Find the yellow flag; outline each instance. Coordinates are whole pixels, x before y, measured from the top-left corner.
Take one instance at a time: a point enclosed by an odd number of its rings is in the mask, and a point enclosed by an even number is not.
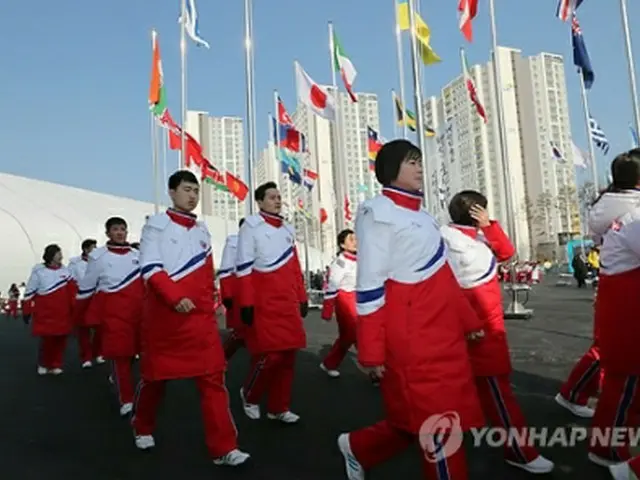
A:
[[[435,52],[430,45],[430,29],[417,12],[416,13],[416,38],[418,41],[418,47],[422,60],[425,65],[430,65],[440,63],[441,59]],[[405,0],[400,0],[397,6],[398,27],[403,31],[410,30],[409,3]]]

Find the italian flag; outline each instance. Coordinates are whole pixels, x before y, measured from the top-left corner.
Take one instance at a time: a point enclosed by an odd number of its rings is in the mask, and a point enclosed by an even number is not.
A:
[[[357,72],[353,64],[346,54],[337,36],[334,31],[333,38],[333,46],[334,52],[333,52],[335,67],[340,73],[346,89],[352,101],[353,102],[357,102],[357,98],[353,91],[353,84],[357,75]]]
[[[472,78],[469,71],[468,65],[465,54],[464,49],[461,49],[461,55],[462,61],[463,71],[465,82],[469,95],[470,99],[474,105],[478,114],[484,121],[484,123],[487,123],[487,119],[485,110],[478,96],[476,88]]]
[[[150,109],[155,116],[159,117],[163,116],[167,108],[166,101],[166,94],[164,86],[162,65],[158,40],[155,29],[152,33],[152,45],[153,53],[152,68],[149,95],[149,103]]]

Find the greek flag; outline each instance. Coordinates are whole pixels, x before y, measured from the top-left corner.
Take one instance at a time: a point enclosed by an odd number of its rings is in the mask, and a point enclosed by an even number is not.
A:
[[[592,141],[594,142],[595,146],[602,150],[604,154],[608,153],[610,146],[609,142],[604,132],[594,118],[591,115],[590,118],[589,123]]]
[[[202,46],[208,49],[210,48],[209,44],[200,36],[198,19],[198,15],[196,7],[195,0],[186,0],[186,18],[184,19],[185,29],[188,35],[198,46]],[[184,20],[180,17],[179,22]]]

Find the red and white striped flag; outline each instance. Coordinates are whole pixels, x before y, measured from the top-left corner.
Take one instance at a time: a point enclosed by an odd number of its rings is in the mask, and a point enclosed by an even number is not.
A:
[[[466,39],[470,42],[472,42],[472,20],[476,17],[477,13],[478,0],[459,0],[458,10],[460,13],[460,20],[459,27],[462,33]]]
[[[559,0],[556,15],[559,19],[565,22],[572,18],[573,15],[584,0]]]

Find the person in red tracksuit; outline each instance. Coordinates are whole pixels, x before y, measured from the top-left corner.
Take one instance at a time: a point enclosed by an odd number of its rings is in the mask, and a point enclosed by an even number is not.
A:
[[[46,247],[43,254],[43,263],[34,267],[28,280],[22,305],[24,322],[32,325],[32,335],[41,338],[37,374],[42,375],[50,374],[59,375],[63,373],[64,354],[68,336],[72,331],[73,322],[72,317],[72,311],[75,303],[74,288],[70,271],[62,265],[62,253],[59,245],[51,244]]]
[[[446,247],[435,219],[422,208],[422,155],[419,149],[406,140],[395,140],[384,145],[376,156],[375,175],[383,187],[382,194],[363,203],[357,213],[355,229],[358,241],[357,298],[357,337],[358,360],[363,369],[381,379],[380,385],[386,418],[372,426],[340,435],[338,441],[349,480],[364,480],[366,471],[398,454],[419,441],[423,451],[422,462],[425,479],[468,480],[468,474],[461,433],[485,425],[467,348],[467,341],[481,341],[483,325],[465,297],[447,261]]]
[[[498,223],[489,219],[486,196],[470,189],[455,194],[449,205],[449,213],[453,223],[442,227],[441,231],[447,245],[449,262],[468,300],[484,324],[485,337],[480,341],[469,343],[469,351],[476,380],[476,384],[485,416],[494,426],[503,428],[508,433],[517,431],[524,435],[527,423],[512,390],[509,377],[512,371],[504,319],[501,288],[497,271],[498,263],[509,260],[515,253],[515,248]],[[541,455],[529,442],[512,441],[505,446],[505,460],[511,465],[537,475],[553,471],[554,464]]]
[[[219,280],[220,290],[220,294],[225,310],[226,327],[230,332],[223,346],[225,354],[225,358],[228,360],[241,348],[245,346],[244,337],[244,326],[240,319],[240,311],[237,301],[238,294],[236,284],[235,265],[238,237],[236,233],[227,237],[223,251],[220,266],[217,273]],[[244,219],[239,220],[239,229],[243,225]]]
[[[239,232],[236,265],[238,300],[242,322],[247,326],[245,336],[247,348],[252,357],[250,371],[240,392],[245,413],[251,419],[259,419],[261,415],[259,403],[264,394],[268,394],[267,409],[267,418],[289,424],[298,423],[300,416],[290,411],[291,393],[293,383],[296,351],[306,346],[306,336],[303,321],[309,311],[304,281],[295,243],[296,236],[292,226],[286,224],[280,214],[282,204],[280,192],[274,182],[268,182],[255,189],[254,197],[260,208],[260,213],[247,217]]]
[[[132,422],[137,448],[144,450],[155,446],[154,432],[158,407],[165,393],[166,380],[193,378],[199,391],[206,445],[215,465],[237,466],[246,462],[250,456],[237,448],[237,432],[229,407],[229,397],[224,381],[226,365],[214,313],[214,270],[210,232],[204,222],[199,222],[191,212],[197,207],[199,198],[199,181],[191,171],[183,170],[173,173],[168,182],[169,193],[174,206],[163,213],[149,216],[143,229],[140,244],[140,268],[147,285],[141,329],[141,380],[138,386]]]
[[[99,310],[102,320],[101,329],[103,354],[111,363],[111,381],[116,387],[121,416],[126,416],[132,412],[134,396],[134,385],[132,367],[133,359],[139,352],[139,328],[142,311],[144,292],[137,251],[133,250],[127,242],[127,222],[121,217],[110,217],[105,224],[105,231],[109,240],[104,247],[98,248],[91,252],[87,269],[79,283],[76,308],[79,315],[90,314],[92,310]]]
[[[83,325],[84,319],[77,311],[74,316],[77,327],[76,332],[82,366],[83,369],[91,368],[94,360],[98,364],[104,363],[102,348],[101,330],[97,325],[87,326]],[[73,283],[77,290],[79,283],[85,275],[87,268],[90,254],[97,246],[97,241],[94,239],[84,239],[81,245],[82,255],[70,259],[68,267],[70,269],[73,279]]]
[[[339,233],[337,240],[340,252],[329,268],[327,284],[324,290],[324,299],[321,314],[321,318],[326,321],[330,321],[334,313],[338,324],[339,332],[338,338],[320,365],[321,369],[333,378],[339,377],[340,373],[338,369],[350,349],[356,343],[356,296],[355,292],[357,259],[356,254],[357,243],[354,230],[346,229]]]

